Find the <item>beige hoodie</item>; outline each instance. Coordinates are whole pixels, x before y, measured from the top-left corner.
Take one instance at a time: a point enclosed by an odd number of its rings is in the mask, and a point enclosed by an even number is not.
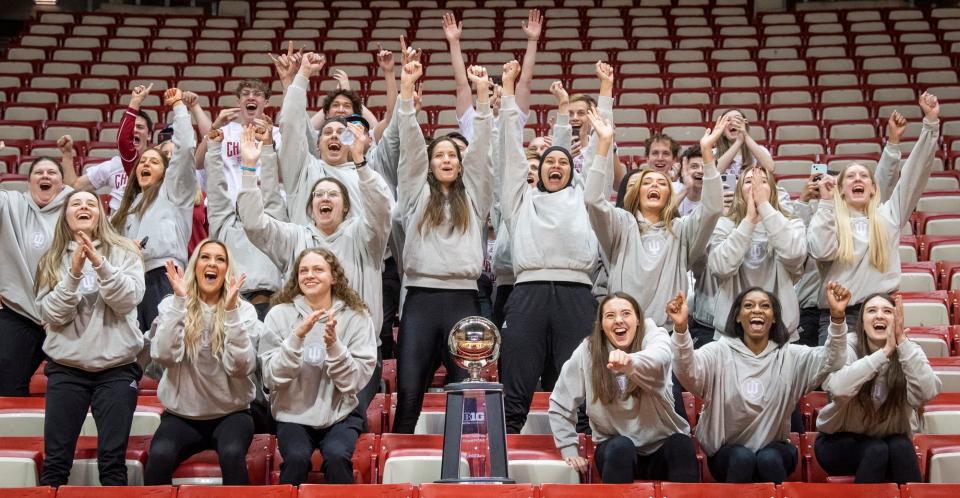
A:
[[[846,324],[831,324],[826,345],[814,348],[793,344],[778,345],[771,340],[763,352],[755,354],[738,338],[723,336],[695,351],[689,333],[673,333],[674,372],[683,386],[696,396],[704,400],[704,405],[696,431],[696,435],[705,453],[712,457],[724,444],[738,444],[757,451],[773,441],[787,441],[790,433],[790,418],[801,396],[817,387],[828,374],[841,368],[844,364],[846,345]]]

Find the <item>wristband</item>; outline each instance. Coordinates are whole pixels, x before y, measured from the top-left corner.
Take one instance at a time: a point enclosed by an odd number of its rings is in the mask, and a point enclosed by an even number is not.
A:
[[[256,172],[257,170],[257,168],[255,167],[241,166],[240,170],[241,169],[243,171]]]
[[[363,167],[367,165],[367,161],[365,160],[362,161],[357,163],[355,163],[355,167],[358,169]]]
[[[177,99],[169,104],[170,107],[173,107],[176,103],[181,102],[182,102],[182,99]]]

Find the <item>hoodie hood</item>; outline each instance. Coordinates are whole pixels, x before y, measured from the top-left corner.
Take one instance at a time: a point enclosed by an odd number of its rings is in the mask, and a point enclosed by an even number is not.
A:
[[[553,151],[561,151],[567,158],[571,168],[571,173],[567,183],[564,185],[563,189],[567,188],[573,185],[574,173],[575,171],[573,167],[573,158],[570,153],[566,148],[558,146],[552,146],[548,148],[541,154],[537,172],[537,189],[542,192],[547,192],[546,188],[542,180],[542,176],[541,172],[545,158]]]
[[[777,349],[779,349],[778,345],[772,340],[768,341],[767,347],[759,354],[754,354],[740,338],[730,337],[723,335],[719,340],[729,347],[734,353],[747,359],[762,360],[775,353]]]
[[[302,318],[309,315],[314,311],[306,301],[304,296],[301,294],[294,297],[292,304]],[[331,311],[336,313],[343,309],[345,305],[344,302],[334,297],[332,301]],[[319,321],[317,325],[321,325]]]
[[[43,213],[58,210],[61,208],[66,199],[74,190],[73,188],[68,185],[64,184],[64,186],[60,193],[51,200],[47,205],[40,207],[35,203],[29,192],[24,192],[24,196],[30,206],[38,212]]]

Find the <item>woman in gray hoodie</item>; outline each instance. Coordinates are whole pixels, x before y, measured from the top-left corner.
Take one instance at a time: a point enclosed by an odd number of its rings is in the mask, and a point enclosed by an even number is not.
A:
[[[249,409],[255,394],[255,384],[251,376],[256,370],[256,346],[261,326],[254,306],[238,297],[247,275],[235,275],[231,254],[224,243],[208,239],[198,243],[185,272],[168,260],[165,269],[174,294],[160,302],[159,315],[152,329],[150,357],[165,368],[157,392],[165,410],[152,440],[144,480],[146,485],[169,484],[177,466],[193,454],[208,449],[218,451],[224,485],[248,484],[246,454],[254,432],[254,422]]]
[[[467,373],[453,362],[446,345],[450,329],[463,317],[480,314],[476,280],[480,277],[483,263],[482,238],[493,199],[492,163],[489,152],[492,117],[489,104],[489,80],[485,68],[471,66],[470,71],[478,92],[474,139],[462,157],[455,142],[448,137],[440,138],[426,146],[413,104],[414,85],[424,71],[419,62],[411,62],[403,67],[401,82],[401,98],[397,116],[401,143],[398,190],[398,214],[404,227],[403,283],[407,290],[402,312],[397,351],[398,375],[397,409],[393,431],[399,433],[412,433],[417,421],[427,383],[440,360],[447,367],[448,381],[460,381]]]
[[[51,244],[54,229],[64,202],[73,189],[64,185],[62,164],[52,159],[41,156],[29,165],[27,193],[0,189],[0,244],[4,255],[0,264],[3,276],[0,280],[0,396],[29,396],[30,378],[44,359],[42,348],[44,331],[36,304],[35,275],[38,261]]]
[[[827,378],[822,387],[830,394],[831,402],[820,411],[817,421],[818,436],[814,448],[818,462],[831,475],[855,475],[857,483],[895,482],[899,484],[921,481],[921,474],[911,435],[920,429],[918,410],[940,392],[941,384],[920,346],[907,338],[901,300],[884,294],[875,294],[865,299],[855,331],[848,340],[847,365]]]
[[[289,278],[267,316],[259,348],[264,384],[271,392],[270,401],[277,428],[278,447],[283,461],[280,467],[280,483],[298,485],[306,480],[310,470],[313,451],[318,447],[323,457],[322,469],[329,484],[347,484],[353,482],[352,458],[357,438],[363,429],[364,415],[357,411],[359,392],[371,379],[377,359],[376,332],[370,313],[358,294],[351,289],[343,267],[330,250],[313,248],[304,250],[295,261]]]
[[[100,482],[104,485],[127,485],[127,470],[124,457],[137,399],[139,381],[142,371],[136,360],[144,344],[143,334],[138,328],[136,307],[144,295],[143,261],[135,244],[118,234],[108,222],[99,199],[94,193],[74,190],[65,201],[50,249],[41,258],[37,271],[37,307],[47,333],[43,348],[49,359],[45,371],[48,378],[44,430],[44,460],[41,484],[56,487],[67,483],[77,441],[88,410],[92,411],[96,425],[100,428],[97,447]]]
[[[687,329],[688,313],[686,298],[680,293],[668,303],[666,311],[675,325],[672,338],[675,375],[688,390],[705,402],[696,430],[696,435],[704,452],[712,475],[718,482],[783,482],[798,463],[797,449],[788,442],[791,415],[801,396],[816,388],[828,374],[842,367],[845,359],[846,337],[845,309],[851,293],[832,281],[825,290],[830,303],[831,321],[830,336],[826,345],[812,348],[788,343],[790,333],[784,323],[779,302],[774,294],[757,287],[744,290],[733,302],[724,334],[720,339],[695,350]]]

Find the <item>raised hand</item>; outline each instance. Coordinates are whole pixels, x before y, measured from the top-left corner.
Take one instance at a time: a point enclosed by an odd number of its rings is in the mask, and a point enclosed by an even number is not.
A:
[[[72,156],[76,155],[73,139],[70,135],[65,135],[60,137],[57,141],[57,147],[63,156]]]
[[[614,83],[614,71],[612,66],[602,61],[598,61],[595,66],[595,73],[598,79],[603,84],[608,84],[612,87]]]
[[[368,133],[366,133],[364,127],[356,123],[347,123],[347,127],[350,132],[354,136],[354,140],[350,147],[351,159],[355,164],[363,161],[367,145],[370,141],[370,137]]]
[[[747,208],[746,217],[750,223],[757,224],[759,221],[758,205],[754,191],[757,185],[754,182],[751,186],[751,193],[743,199]]]
[[[334,70],[332,75],[333,79],[337,81],[337,88],[341,90],[351,90],[350,85],[349,76],[343,71],[338,69]]]
[[[299,71],[299,73],[308,79],[320,73],[324,66],[325,66],[326,60],[324,55],[311,52],[303,54]]]
[[[612,371],[618,374],[626,374],[630,372],[633,363],[630,355],[619,349],[613,349],[609,354],[608,359],[607,368]]]
[[[586,116],[591,126],[596,133],[600,143],[612,140],[614,134],[614,130],[610,123],[601,116],[595,108],[591,108],[587,112]]]
[[[502,78],[504,86],[509,86],[511,90],[513,86],[520,74],[521,68],[520,63],[516,60],[511,60],[503,65],[503,69]]]
[[[817,174],[812,174],[808,180],[805,184],[800,196],[801,201],[808,202],[819,197],[819,182],[815,179]]]
[[[422,109],[423,86],[422,83],[417,83],[415,91],[413,97],[415,110],[418,114]]]
[[[220,111],[211,126],[214,129],[223,127],[223,126],[238,119],[242,110],[237,107],[233,108],[225,108]]]
[[[445,38],[450,43],[455,43],[459,41],[462,34],[462,22],[457,22],[455,15],[451,12],[446,12],[442,18],[442,26]]]
[[[130,102],[129,107],[136,109],[140,109],[141,105],[152,89],[153,84],[151,83],[147,86],[139,85],[134,88],[131,93],[131,98]]]
[[[668,316],[674,324],[674,331],[677,333],[687,333],[688,315],[688,305],[683,292],[679,292],[676,296],[667,303],[666,312]]]
[[[550,93],[557,99],[558,104],[563,105],[569,104],[569,93],[565,90],[561,81],[554,81],[549,88]]]
[[[938,120],[940,111],[938,99],[936,96],[928,92],[924,92],[919,98],[919,104],[924,113],[925,119],[928,121],[934,122]]]
[[[171,107],[175,106],[178,103],[182,104],[182,93],[180,89],[175,87],[167,89],[164,93],[164,102],[166,106]]]
[[[751,194],[757,209],[765,203],[769,203],[769,199],[771,191],[771,187],[766,181],[767,177],[765,171],[758,167],[752,170],[753,178],[751,189]]]
[[[379,66],[385,74],[392,74],[395,67],[395,61],[393,52],[384,49],[378,43],[378,51],[376,55],[376,59]]]
[[[246,273],[240,273],[242,274],[238,277],[232,275],[227,279],[226,306],[226,310],[234,310],[238,308],[240,291],[246,279],[247,275]]]
[[[255,168],[260,158],[262,150],[262,142],[257,140],[255,125],[249,124],[244,128],[239,145],[241,158],[241,164],[245,167],[250,167]]]
[[[208,141],[217,142],[222,142],[224,135],[222,129],[218,128],[213,128],[208,132],[207,137]]]
[[[401,72],[401,93],[404,94],[405,98],[412,98],[414,86],[423,73],[423,69],[421,63],[417,61],[412,61],[405,64]]]
[[[522,30],[526,35],[528,40],[535,41],[539,39],[541,33],[543,21],[542,13],[536,9],[531,9],[528,14],[528,19],[522,22]]]
[[[821,178],[819,185],[820,200],[829,200],[833,199],[833,194],[837,186],[837,179],[831,175],[827,174]]]
[[[337,341],[336,328],[337,323],[333,314],[331,313],[325,325],[324,330],[324,340],[325,344],[328,349],[334,345]]]
[[[255,118],[252,123],[255,127],[255,136],[264,146],[273,144],[273,121],[268,115],[264,114],[261,118]]]
[[[294,332],[298,337],[303,338],[308,334],[309,334],[316,324],[323,316],[327,311],[322,309],[311,312],[297,327]]]
[[[900,113],[894,110],[891,114],[887,122],[886,130],[888,142],[892,144],[899,144],[902,136],[906,130],[908,122]]]
[[[400,41],[402,54],[401,55],[401,63],[405,65],[410,62],[415,61],[420,62],[422,55],[422,51],[420,48],[415,50],[412,46],[408,46],[405,39],[405,36],[401,36]]]
[[[274,64],[278,77],[285,86],[289,86],[292,82],[297,72],[297,68],[294,49],[292,41],[288,41],[287,49],[287,53],[276,57],[272,54],[268,54]]]
[[[171,260],[167,260],[165,263],[166,276],[170,284],[175,296],[183,298],[187,296],[187,285],[184,279],[184,271],[180,268]]]
[[[99,267],[102,263],[102,257],[94,246],[89,236],[84,232],[77,232],[77,241],[80,245],[84,253],[86,259],[89,260],[94,267]]]
[[[851,294],[849,290],[840,285],[839,282],[831,281],[827,283],[825,292],[831,315],[831,319],[835,322],[842,322],[845,317],[846,308],[851,298]]]
[[[182,95],[182,102],[186,105],[188,109],[192,110],[199,105],[199,97],[196,93],[189,91],[184,91]]]
[[[904,326],[904,315],[902,298],[899,294],[894,298],[895,304],[895,317],[893,331],[895,335],[896,346],[907,340],[907,334],[910,330]]]
[[[71,256],[70,274],[75,278],[80,278],[86,258],[86,254],[83,249],[81,240],[78,232],[75,236],[75,241],[77,242],[78,246]]]
[[[491,108],[495,117],[498,115],[504,93],[503,87],[499,85],[494,84],[494,88],[492,93],[490,102]]]
[[[701,149],[708,149],[712,150],[718,141],[724,130],[729,123],[730,117],[725,115],[718,118],[713,128],[707,128],[705,131],[704,136],[700,139]]]

